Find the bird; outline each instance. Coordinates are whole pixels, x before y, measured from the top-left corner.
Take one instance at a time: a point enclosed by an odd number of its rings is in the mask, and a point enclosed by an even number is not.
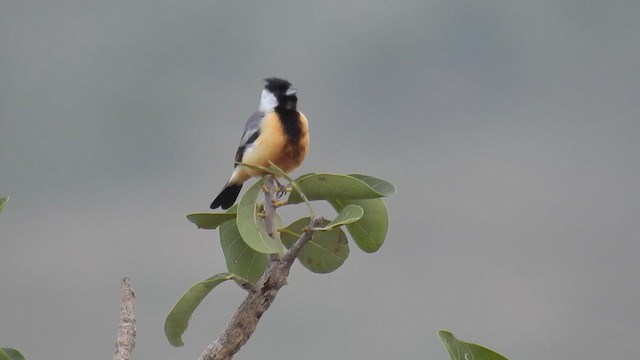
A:
[[[221,208],[225,210],[231,207],[235,202],[242,188],[244,182],[253,177],[265,176],[263,172],[243,166],[238,163],[264,167],[268,167],[271,162],[287,173],[291,172],[301,165],[307,154],[309,142],[308,120],[302,113],[297,110],[297,91],[288,80],[272,77],[264,80],[266,83],[262,91],[258,110],[247,120],[235,157],[234,169],[230,178],[221,191],[210,205],[211,209]]]

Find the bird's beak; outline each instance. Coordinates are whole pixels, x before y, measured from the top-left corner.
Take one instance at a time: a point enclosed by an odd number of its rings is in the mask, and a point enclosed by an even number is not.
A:
[[[289,87],[285,94],[288,96],[291,96],[296,94],[298,90],[293,87]]]

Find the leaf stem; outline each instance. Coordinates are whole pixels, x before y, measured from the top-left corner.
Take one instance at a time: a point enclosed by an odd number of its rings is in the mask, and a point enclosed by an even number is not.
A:
[[[311,218],[315,218],[316,216],[311,204],[296,182],[285,172],[270,161],[270,169],[272,173],[276,175],[284,178],[288,180],[293,189],[297,190],[296,191],[305,202],[310,212]]]

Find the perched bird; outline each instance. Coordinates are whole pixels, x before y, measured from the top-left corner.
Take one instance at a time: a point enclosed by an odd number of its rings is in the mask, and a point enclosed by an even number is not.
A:
[[[291,172],[301,164],[306,156],[309,142],[308,133],[308,122],[305,116],[297,110],[297,90],[286,80],[275,78],[268,78],[262,91],[259,108],[249,119],[246,124],[236,153],[234,170],[229,180],[222,190],[209,207],[213,209],[220,207],[226,210],[233,205],[241,190],[243,183],[251,177],[259,177],[265,175],[261,172],[237,164],[239,163],[267,167],[270,161],[286,172]]]

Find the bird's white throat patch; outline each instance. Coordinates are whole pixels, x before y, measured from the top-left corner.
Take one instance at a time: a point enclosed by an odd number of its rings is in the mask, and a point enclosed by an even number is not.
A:
[[[259,108],[260,111],[265,113],[273,111],[278,104],[278,103],[277,99],[273,93],[265,89],[263,90],[262,90]]]

